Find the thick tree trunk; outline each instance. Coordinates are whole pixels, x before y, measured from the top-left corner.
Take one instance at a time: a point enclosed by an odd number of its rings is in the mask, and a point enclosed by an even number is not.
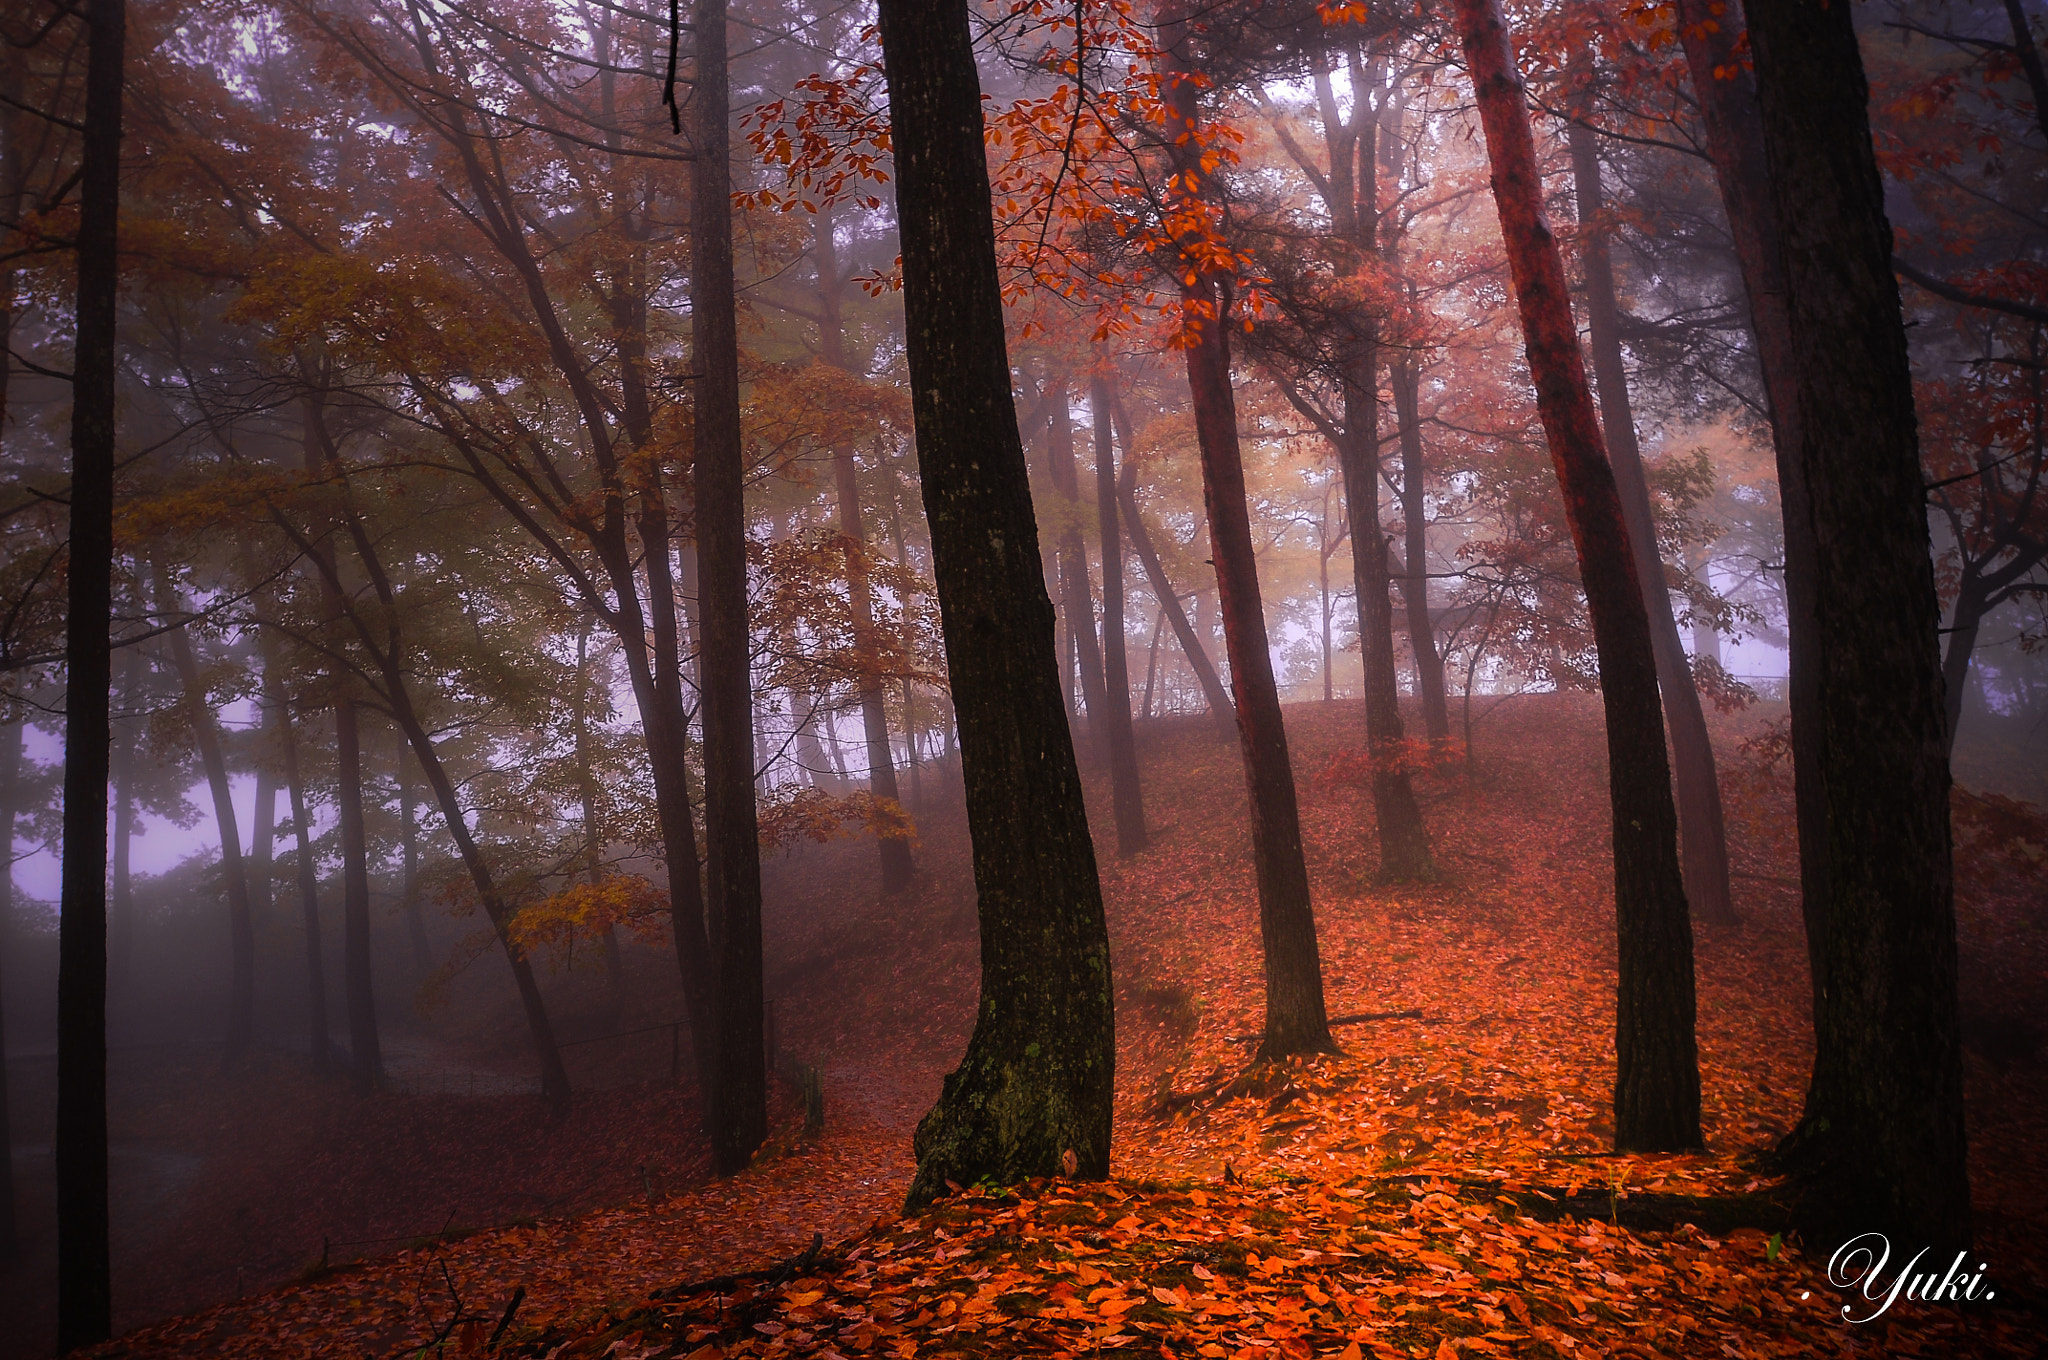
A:
[[[1390,384],[1394,400],[1403,467],[1401,497],[1405,537],[1405,572],[1402,583],[1408,633],[1417,669],[1417,687],[1424,711],[1425,731],[1434,742],[1450,736],[1443,661],[1435,637],[1429,602],[1427,522],[1425,492],[1425,452],[1419,415],[1418,380],[1411,360],[1403,356],[1390,365]]]
[[[254,944],[252,906],[238,828],[219,730],[208,700],[187,629],[182,625],[168,631],[167,641],[180,682],[186,717],[207,779],[221,845],[221,877],[227,908],[231,954],[230,992],[223,1062],[233,1064],[246,1055],[253,1041],[254,1011]],[[183,610],[161,563],[152,563],[158,614],[168,620]]]
[[[1699,695],[1681,639],[1666,582],[1628,389],[1620,338],[1619,309],[1609,242],[1599,219],[1603,199],[1595,133],[1576,122],[1568,130],[1578,216],[1581,227],[1589,340],[1603,429],[1649,619],[1658,682],[1670,740],[1680,828],[1681,866],[1688,903],[1696,919],[1722,927],[1738,924],[1730,890],[1726,832],[1715,760]]]
[[[365,819],[364,814],[359,713],[354,699],[344,696],[335,703],[334,716],[337,762],[337,813],[343,875],[343,968],[344,998],[350,1036],[352,1084],[357,1095],[366,1096],[375,1092],[382,1080],[381,1043],[375,1007]]]
[[[974,52],[965,0],[881,0],[879,11],[898,177],[908,357],[922,485],[958,725],[977,890],[982,974],[976,1025],[965,1056],[913,1139],[919,1165],[907,1202],[916,1209],[956,1185],[1060,1175],[1098,1180],[1109,1173],[1115,1046],[1110,951],[1095,859],[1053,655],[1053,609],[1043,585],[1029,481],[1011,393]]]
[[[1116,493],[1117,484],[1109,382],[1099,374],[1091,382],[1090,401],[1093,425],[1098,525],[1102,551],[1104,701],[1101,713],[1090,717],[1107,748],[1112,786],[1112,800],[1120,856],[1143,850],[1148,841],[1141,782],[1131,717],[1124,615],[1123,552]]]
[[[754,776],[744,492],[731,214],[726,0],[695,0],[693,31],[696,43],[692,185],[692,337],[695,368],[694,455],[701,622],[699,665],[703,707],[707,852],[706,873],[716,983],[718,1070],[710,1076],[714,1165],[721,1175],[742,1170],[766,1136],[760,880]],[[889,759],[885,732],[880,757]]]
[[[846,354],[841,310],[843,285],[837,258],[834,215],[828,210],[819,214],[814,224],[814,253],[819,276],[821,310],[820,353],[826,363],[842,371],[852,370]],[[890,744],[882,678],[863,671],[859,687],[864,736],[868,751],[870,792],[880,797],[899,802],[899,788]],[[849,440],[832,447],[841,534],[864,551],[866,543],[854,448]],[[875,651],[871,592],[864,562],[848,557],[849,592],[856,651],[865,665],[871,664]],[[883,892],[894,893],[908,887],[915,869],[910,842],[903,837],[880,837],[878,847]]]
[[[309,813],[294,726],[282,692],[274,696],[281,715],[280,750],[293,825],[295,850],[294,870],[306,943],[306,976],[309,1044],[315,1073],[325,1074],[330,1070],[332,1053],[329,1031],[323,932],[319,907],[318,868],[312,845]]]
[[[1716,0],[1677,0],[1678,28],[1748,299],[1765,393],[1770,411],[1784,531],[1788,699],[1803,915],[1816,1002],[1821,978],[1820,946],[1829,873],[1820,743],[1817,552],[1805,467],[1799,454],[1804,432],[1780,231],[1771,208],[1762,123],[1743,34],[1730,9]]]
[[[1255,1061],[1268,1062],[1295,1053],[1337,1051],[1328,1027],[1314,920],[1286,734],[1272,666],[1251,532],[1228,350],[1229,295],[1223,283],[1191,264],[1180,288],[1192,333],[1183,348],[1202,467],[1204,497],[1247,785],[1265,967],[1266,1018]],[[1187,31],[1184,18],[1162,23],[1162,44],[1174,66],[1168,85],[1176,170],[1186,193],[1201,193],[1194,141],[1198,126],[1198,92],[1184,48]]]
[[[1457,0],[1456,14],[1485,132],[1497,203],[1539,408],[1572,531],[1595,637],[1607,733],[1619,957],[1615,1141],[1618,1152],[1697,1148],[1701,1143],[1691,927],[1677,855],[1676,826],[1649,628],[1611,468],[1606,457],[1576,335],[1560,252],[1545,220],[1542,190],[1521,80],[1497,0]]]
[[[87,0],[88,47],[77,254],[66,640],[64,795],[57,999],[58,1061],[55,1142],[57,1217],[57,1346],[61,1353],[108,1338],[111,1326],[106,1071],[106,799],[109,774],[116,352],[117,246],[125,0]]]
[[[1828,881],[1816,958],[1816,1062],[1804,1117],[1783,1150],[1806,1190],[1803,1207],[1815,1228],[1882,1233],[1941,1252],[1968,1245],[1971,1227],[1959,1036],[1945,715],[1937,634],[1940,618],[1931,558],[1908,355],[1867,108],[1868,91],[1850,8],[1747,3],[1773,213],[1781,245],[1800,426],[1798,461],[1804,472],[1815,552],[1819,734]]]
[[[1378,502],[1379,469],[1376,398],[1369,384],[1378,366],[1369,358],[1358,364],[1345,391],[1345,436],[1338,451],[1351,529],[1353,576],[1363,660],[1366,728],[1373,769],[1371,783],[1381,854],[1380,876],[1388,882],[1433,881],[1437,875],[1411,776],[1403,766],[1405,731],[1400,714],[1394,653],[1391,584],[1386,541],[1380,525]],[[1367,340],[1367,354],[1377,347]]]

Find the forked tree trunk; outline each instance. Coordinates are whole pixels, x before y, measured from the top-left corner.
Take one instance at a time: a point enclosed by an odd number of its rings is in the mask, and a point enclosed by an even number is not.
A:
[[[1193,332],[1183,349],[1202,465],[1204,496],[1248,793],[1266,982],[1266,1017],[1255,1061],[1268,1062],[1294,1053],[1336,1051],[1327,1021],[1315,926],[1289,751],[1271,659],[1252,539],[1230,367],[1227,288],[1217,278],[1190,265],[1180,290]],[[1184,18],[1162,24],[1162,45],[1175,66],[1168,78],[1175,168],[1188,193],[1200,193],[1194,139],[1198,130],[1198,89],[1189,72]]]
[[[843,286],[836,251],[834,215],[828,210],[820,212],[814,225],[814,253],[819,276],[821,312],[820,353],[826,363],[842,371],[851,371],[845,348],[841,308]],[[879,676],[863,672],[858,685],[872,794],[893,801],[901,801],[889,736],[883,681]],[[849,440],[833,444],[832,452],[841,534],[864,551],[866,541],[854,448]],[[871,589],[863,560],[848,557],[849,598],[856,651],[864,665],[871,664],[876,653]],[[886,835],[877,841],[883,891],[890,894],[908,887],[916,867],[908,839]]]
[[[1940,1254],[1967,1246],[1971,1230],[1957,1002],[1957,954],[1938,604],[1926,516],[1910,367],[1853,15],[1848,6],[1746,4],[1769,176],[1771,212],[1781,243],[1804,476],[1815,546],[1819,745],[1828,880],[1814,960],[1816,1053],[1804,1116],[1782,1150],[1802,1186],[1802,1214],[1816,1232],[1879,1232]]]
[[[180,682],[185,715],[207,779],[221,845],[221,878],[227,906],[231,955],[230,990],[224,1062],[232,1065],[246,1055],[253,1041],[254,1011],[254,943],[251,899],[219,729],[208,701],[187,629],[182,624],[168,631],[167,640]],[[183,610],[160,561],[152,564],[158,613],[167,620]]]
[[[1401,500],[1404,521],[1406,570],[1402,582],[1408,634],[1417,670],[1417,684],[1428,736],[1437,742],[1450,736],[1444,665],[1436,640],[1429,605],[1425,448],[1420,429],[1418,381],[1412,361],[1404,355],[1390,365],[1390,385],[1394,400],[1403,466]]]
[[[125,24],[125,0],[88,0],[85,10],[88,50],[79,190],[67,599],[64,794],[57,998],[58,1062],[55,1149],[57,1217],[57,1348],[61,1353],[108,1338],[111,1326],[106,1068],[106,798],[109,772],[117,292],[119,271],[117,244]]]
[[[1109,1173],[1115,1049],[1111,960],[1096,864],[1055,665],[1053,609],[1043,584],[1029,481],[1012,398],[976,68],[966,0],[882,0],[878,6],[898,178],[908,359],[922,487],[958,727],[977,890],[981,964],[980,1004],[968,1050],[914,1136],[918,1168],[907,1199],[913,1211],[957,1184],[1061,1176],[1100,1180]]]
[[[1135,853],[1147,844],[1142,788],[1131,717],[1124,615],[1123,552],[1116,493],[1117,482],[1108,381],[1099,374],[1091,381],[1090,402],[1093,425],[1098,523],[1102,554],[1104,702],[1100,717],[1091,715],[1108,750],[1112,787],[1112,801],[1120,856]]]
[[[1691,927],[1677,855],[1676,826],[1648,622],[1611,469],[1606,457],[1573,321],[1561,254],[1545,220],[1542,189],[1521,81],[1498,0],[1456,0],[1456,14],[1485,132],[1493,185],[1545,434],[1563,494],[1595,636],[1607,734],[1619,961],[1615,1143],[1618,1152],[1697,1148],[1701,1143]]]
[[[693,31],[696,43],[692,180],[692,336],[695,368],[694,454],[701,621],[699,661],[705,756],[706,880],[716,977],[717,1071],[709,1075],[713,1162],[720,1175],[742,1170],[767,1134],[759,851],[754,775],[744,492],[731,210],[726,0],[695,0]]]
[[[1603,200],[1595,133],[1576,122],[1568,130],[1578,216],[1581,227],[1589,339],[1603,428],[1648,616],[1659,687],[1670,740],[1680,828],[1681,865],[1688,903],[1696,919],[1722,927],[1738,924],[1730,890],[1726,832],[1715,759],[1699,695],[1677,625],[1664,572],[1623,363],[1617,294],[1608,237],[1599,220]]]

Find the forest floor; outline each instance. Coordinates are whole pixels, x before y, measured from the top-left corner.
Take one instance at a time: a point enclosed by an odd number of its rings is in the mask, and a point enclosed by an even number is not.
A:
[[[365,1115],[332,1091],[293,1094],[332,1103],[319,1145],[242,1107],[219,1113],[221,1148],[196,1175],[235,1177],[269,1213],[298,1214],[338,1193],[415,1216],[463,1197],[414,1191],[428,1162],[469,1186],[470,1224],[517,1212],[524,1223],[432,1240],[341,1266],[266,1261],[258,1286],[300,1268],[298,1279],[135,1331],[96,1353],[117,1356],[400,1356],[438,1341],[447,1354],[483,1354],[519,1292],[494,1353],[553,1357],[944,1356],[1154,1354],[1173,1357],[2039,1355],[2048,1330],[2048,1087],[2037,1017],[2048,1013],[2048,899],[2039,822],[2016,804],[1959,800],[1959,898],[1977,1254],[1997,1301],[1973,1309],[1901,1299],[1867,1324],[1878,1305],[1828,1283],[1828,1245],[1769,1236],[1773,1208],[1752,1160],[1796,1118],[1811,1052],[1786,771],[1762,769],[1737,743],[1762,721],[1756,712],[1721,721],[1743,924],[1698,936],[1699,1026],[1706,1151],[1685,1157],[1610,1155],[1614,951],[1599,710],[1585,697],[1525,697],[1481,726],[1475,762],[1420,778],[1443,879],[1427,887],[1378,884],[1369,796],[1328,773],[1361,737],[1357,705],[1297,705],[1288,711],[1331,1015],[1345,1052],[1241,1076],[1262,1014],[1257,922],[1237,752],[1200,727],[1154,731],[1144,756],[1153,846],[1121,861],[1099,840],[1119,991],[1119,1084],[1114,1180],[957,1197],[901,1220],[911,1130],[966,1042],[976,985],[971,874],[957,797],[920,818],[920,882],[901,897],[879,900],[870,846],[805,846],[770,868],[770,985],[783,1052],[824,1072],[826,1125],[808,1139],[785,1095],[771,1143],[741,1176],[679,1186],[700,1155],[680,1091],[647,1087],[583,1096],[567,1127],[547,1130],[531,1097],[376,1097]],[[230,1211],[197,1209],[165,1230],[163,1252],[195,1263],[232,1261],[244,1232]],[[1101,774],[1088,772],[1090,806],[1107,807]]]

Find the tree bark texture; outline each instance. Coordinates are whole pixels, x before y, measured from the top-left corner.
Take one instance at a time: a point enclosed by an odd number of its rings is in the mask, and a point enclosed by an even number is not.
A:
[[[1819,943],[1825,930],[1820,906],[1827,898],[1829,877],[1823,786],[1819,760],[1818,571],[1806,471],[1798,452],[1804,437],[1780,231],[1772,211],[1761,116],[1741,30],[1732,7],[1710,0],[1677,0],[1679,33],[1744,283],[1770,415],[1784,529],[1788,699],[1802,898],[1811,973],[1817,990],[1820,976]]]
[[[1615,1140],[1618,1152],[1697,1148],[1701,1143],[1691,927],[1677,854],[1676,825],[1648,623],[1614,479],[1606,457],[1576,334],[1561,255],[1544,217],[1542,189],[1522,86],[1498,0],[1457,0],[1456,15],[1482,118],[1498,208],[1542,421],[1563,494],[1594,631],[1607,732],[1619,963]]]
[[[982,974],[976,1025],[965,1056],[913,1138],[918,1167],[907,1201],[914,1210],[956,1185],[1060,1175],[1096,1180],[1108,1175],[1116,1045],[1110,955],[1096,863],[1055,665],[1053,609],[1043,583],[1028,474],[1014,407],[995,254],[978,78],[965,0],[880,0],[879,13],[897,165],[909,366],[920,469],[956,715],[976,879]]]
[[[694,456],[701,623],[699,661],[706,774],[706,880],[717,981],[717,1070],[710,1080],[714,1166],[721,1175],[742,1170],[766,1136],[766,1084],[763,1018],[760,867],[755,795],[744,489],[731,212],[727,0],[695,0],[693,31],[696,43],[692,180],[692,335],[695,368]],[[885,733],[880,758],[889,759]]]
[[[1935,588],[1908,356],[1867,109],[1868,87],[1848,6],[1747,4],[1774,218],[1782,249],[1808,511],[1815,550],[1820,764],[1828,877],[1816,963],[1816,1059],[1804,1117],[1782,1151],[1804,1185],[1806,1217],[1818,1228],[1882,1232],[1941,1251],[1966,1246],[1970,1233],[1951,867],[1948,765]]]
[[[1148,840],[1140,774],[1132,725],[1124,615],[1123,552],[1116,493],[1117,478],[1109,381],[1098,373],[1091,381],[1090,402],[1093,426],[1098,526],[1102,552],[1104,705],[1099,718],[1090,715],[1107,749],[1111,777],[1113,814],[1117,830],[1119,855],[1128,855],[1145,848]]]
[[[1223,282],[1190,264],[1180,286],[1192,333],[1184,338],[1183,350],[1203,474],[1204,497],[1246,778],[1260,910],[1266,989],[1266,1019],[1255,1061],[1266,1062],[1291,1054],[1337,1050],[1328,1028],[1313,911],[1301,840],[1298,804],[1265,623],[1250,524],[1230,367],[1227,288]],[[1176,172],[1189,192],[1200,193],[1193,143],[1198,123],[1198,89],[1188,73],[1186,22],[1178,18],[1162,23],[1162,44],[1174,65],[1168,88]]]
[[[814,224],[815,256],[820,285],[820,352],[826,363],[844,372],[852,371],[845,350],[841,305],[843,285],[836,253],[835,218],[829,210],[820,212]],[[858,683],[871,793],[893,801],[901,801],[887,724],[885,696],[881,678],[864,670]],[[831,447],[841,533],[864,554],[866,543],[855,455],[851,441],[842,441]],[[872,595],[863,557],[848,555],[848,585],[856,654],[864,667],[873,665],[875,655]],[[894,893],[908,887],[916,868],[909,839],[885,835],[877,840],[883,892]]]
[[[1426,509],[1426,458],[1419,413],[1418,378],[1411,360],[1403,355],[1390,365],[1390,387],[1393,394],[1402,460],[1401,504],[1404,521],[1405,566],[1402,587],[1409,637],[1417,672],[1417,687],[1423,708],[1426,733],[1435,742],[1450,736],[1443,660],[1435,639],[1429,601],[1427,516]]]
[[[64,792],[57,999],[58,1059],[55,1147],[57,1216],[57,1346],[61,1353],[108,1338],[111,1324],[106,1076],[106,803],[110,755],[110,629],[115,475],[117,244],[125,26],[125,0],[89,0],[85,9],[88,48],[77,254],[67,601]]]
[[[1589,338],[1601,420],[1650,626],[1654,658],[1671,751],[1680,831],[1681,867],[1687,900],[1695,919],[1722,927],[1737,924],[1730,888],[1726,831],[1715,760],[1700,698],[1678,628],[1657,543],[1655,524],[1636,430],[1621,347],[1619,308],[1610,245],[1600,217],[1603,198],[1595,133],[1583,124],[1573,123],[1568,132],[1581,241]]]
[[[230,948],[230,991],[223,1061],[232,1065],[246,1055],[254,1039],[254,944],[252,906],[237,820],[218,725],[208,701],[188,631],[183,625],[168,631],[167,642],[180,683],[185,716],[207,780],[221,844],[221,880],[227,907]],[[152,563],[158,613],[167,621],[183,609],[161,563]]]

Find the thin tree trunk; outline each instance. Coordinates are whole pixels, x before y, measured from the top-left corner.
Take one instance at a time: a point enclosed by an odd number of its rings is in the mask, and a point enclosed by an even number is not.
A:
[[[1162,605],[1156,611],[1148,652],[1147,669],[1140,716],[1148,721],[1152,715],[1152,702],[1158,657],[1159,641],[1166,615],[1166,608]]]
[[[1687,899],[1696,919],[1723,927],[1739,922],[1731,898],[1726,833],[1714,754],[1696,684],[1681,640],[1665,578],[1627,384],[1620,339],[1619,307],[1607,234],[1599,222],[1603,194],[1594,132],[1577,122],[1568,129],[1585,277],[1589,341],[1604,433],[1648,615],[1659,686],[1670,740],[1680,828],[1681,864]]]
[[[1327,1022],[1315,925],[1287,740],[1272,665],[1251,531],[1228,349],[1229,294],[1223,281],[1189,263],[1180,291],[1193,333],[1183,348],[1202,467],[1205,504],[1246,778],[1265,967],[1266,1016],[1256,1061],[1267,1062],[1295,1053],[1336,1051]],[[1168,88],[1175,167],[1186,193],[1200,194],[1196,149],[1198,91],[1186,52],[1187,24],[1177,13],[1162,23],[1162,44],[1174,66]]]
[[[416,800],[407,760],[408,751],[402,737],[393,763],[401,816],[401,870],[402,876],[401,899],[417,982],[423,984],[433,973],[432,953],[419,897],[419,829]]]
[[[1109,756],[1101,714],[1105,703],[1103,659],[1096,632],[1094,602],[1080,526],[1080,503],[1069,393],[1063,375],[1047,385],[1054,394],[1048,440],[1048,459],[1053,485],[1062,502],[1056,557],[1061,609],[1072,649],[1071,661],[1078,672],[1091,754],[1098,762]]]
[[[337,811],[343,873],[343,941],[344,999],[350,1034],[352,1083],[358,1096],[374,1094],[382,1080],[381,1043],[375,1010],[366,833],[362,787],[361,745],[357,704],[351,697],[341,697],[334,706],[337,765]]]
[[[1419,419],[1418,381],[1412,361],[1404,355],[1390,365],[1390,385],[1394,399],[1403,467],[1401,497],[1405,531],[1405,574],[1401,577],[1408,632],[1417,670],[1417,680],[1428,737],[1440,741],[1450,736],[1443,658],[1438,649],[1429,604],[1427,520],[1425,493],[1425,451]]]
[[[598,814],[598,785],[595,777],[588,718],[588,700],[590,685],[588,648],[594,621],[586,619],[578,634],[576,686],[572,702],[572,735],[583,838],[581,860],[587,883],[594,887],[602,882],[602,837]],[[600,936],[613,1002],[622,1000],[623,966],[616,929],[608,919],[602,925]]]
[[[295,875],[306,942],[306,977],[308,1012],[308,1034],[314,1072],[325,1075],[331,1068],[332,1049],[329,1028],[323,937],[318,892],[318,867],[312,846],[310,818],[294,726],[284,695],[280,692],[274,697],[281,715],[280,750],[293,826],[295,850]]]
[[[1816,1231],[1879,1232],[1940,1253],[1968,1246],[1971,1230],[1959,1030],[1945,714],[1937,636],[1940,624],[1908,356],[1858,40],[1850,8],[1748,3],[1747,8],[1774,219],[1782,249],[1803,471],[1815,548],[1819,735],[1828,878],[1816,958],[1815,1067],[1803,1119],[1781,1150],[1801,1181],[1803,1216]]]
[[[179,676],[186,716],[207,779],[221,843],[221,876],[227,907],[231,953],[231,976],[224,1063],[233,1064],[247,1054],[253,1040],[254,1010],[254,946],[252,906],[226,764],[216,720],[209,705],[187,629],[182,624],[166,633],[173,664]],[[161,561],[152,563],[158,613],[167,620],[183,610]]]
[[[1563,495],[1594,630],[1607,732],[1619,956],[1615,1144],[1618,1152],[1697,1148],[1701,1143],[1691,927],[1677,855],[1676,826],[1648,622],[1611,469],[1608,465],[1577,339],[1561,256],[1548,227],[1523,88],[1498,0],[1457,0],[1456,13],[1485,131],[1493,184],[1541,417]]]
[[[870,791],[878,797],[899,802],[899,788],[891,752],[882,678],[866,669],[873,664],[876,652],[871,592],[864,559],[857,554],[848,555],[848,582],[856,653],[863,668],[858,687],[868,759]],[[835,218],[829,209],[819,213],[813,227],[815,259],[819,277],[821,314],[820,352],[825,364],[850,373],[841,314],[843,287],[836,251]],[[841,533],[864,553],[866,542],[854,449],[850,440],[841,440],[831,447]],[[877,840],[883,892],[892,894],[909,886],[915,867],[909,840],[886,835]]]
[[[1057,679],[1052,605],[1044,589],[1029,482],[1011,392],[976,68],[966,0],[882,0],[878,7],[898,176],[908,358],[921,478],[959,733],[977,888],[982,998],[967,1052],[913,1138],[919,1165],[907,1201],[914,1211],[956,1184],[1060,1176],[1101,1179],[1109,1170],[1115,1051],[1111,958],[1093,847]]]
[[[1120,855],[1128,855],[1143,849],[1148,842],[1140,774],[1132,727],[1124,617],[1123,552],[1116,493],[1117,479],[1112,432],[1111,404],[1108,381],[1098,373],[1091,382],[1090,403],[1093,425],[1098,523],[1102,557],[1104,698],[1100,716],[1091,713],[1091,720],[1108,747],[1114,814]]]
[[[58,1083],[55,1140],[57,1218],[57,1346],[60,1353],[105,1340],[111,1327],[106,1069],[106,892],[113,537],[118,220],[125,0],[86,0],[88,43],[77,254],[66,640],[64,795],[57,999]]]
[[[1234,707],[1198,635],[1165,574],[1130,488],[1119,484],[1119,500],[1131,540],[1165,620],[1171,626],[1195,676],[1220,734],[1233,739],[1237,736]],[[1125,476],[1131,471],[1127,462]]]
[[[695,0],[694,160],[692,164],[692,335],[695,368],[694,455],[701,622],[699,665],[704,735],[707,893],[716,976],[718,1068],[710,1080],[714,1165],[721,1175],[742,1170],[766,1136],[760,881],[753,764],[745,521],[730,189],[727,0]],[[879,758],[889,759],[885,730]]]

